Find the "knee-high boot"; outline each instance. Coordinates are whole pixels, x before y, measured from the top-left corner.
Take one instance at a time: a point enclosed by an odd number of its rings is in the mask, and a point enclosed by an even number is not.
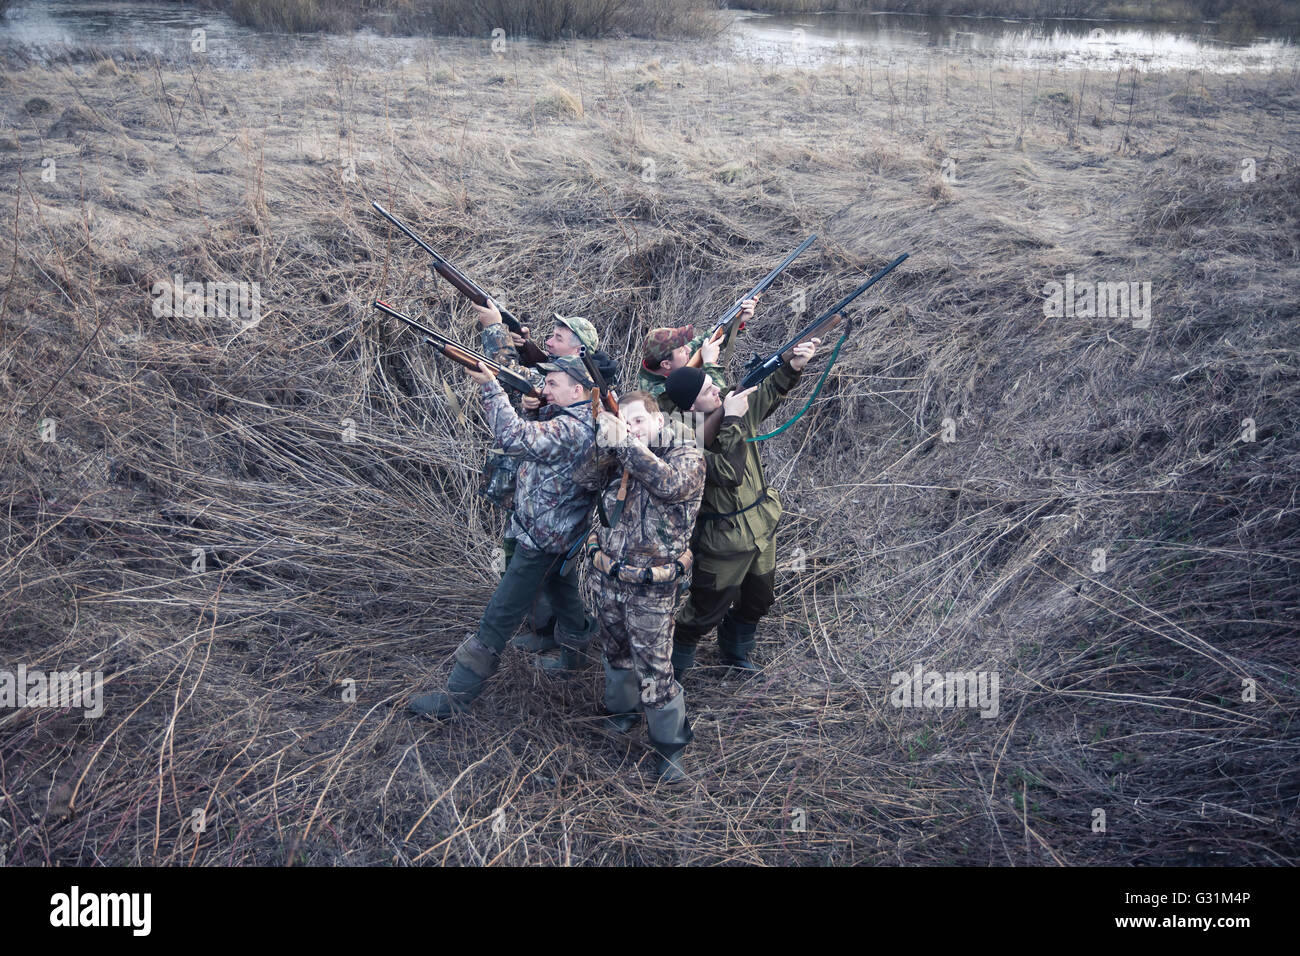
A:
[[[639,677],[635,669],[613,668],[607,659],[603,660],[605,676],[604,703],[606,714],[602,722],[606,729],[616,733],[626,734],[635,729],[640,720],[640,684]]]
[[[645,708],[649,739],[658,756],[657,772],[659,783],[674,784],[687,780],[687,775],[681,763],[681,756],[687,744],[695,737],[685,710],[685,693],[679,693],[671,702],[659,708],[649,707]]]
[[[737,621],[729,610],[718,627],[720,653],[724,664],[739,670],[749,672],[756,672],[761,669],[749,659],[756,642],[757,622],[747,622]]]
[[[407,705],[414,714],[428,718],[445,720],[468,711],[471,704],[481,692],[487,679],[495,673],[499,662],[499,656],[479,643],[476,638],[471,638],[458,649],[454,665],[445,690],[440,692],[431,692],[415,697]]]

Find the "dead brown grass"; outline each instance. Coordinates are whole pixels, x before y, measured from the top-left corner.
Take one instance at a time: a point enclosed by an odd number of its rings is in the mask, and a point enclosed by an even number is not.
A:
[[[20,864],[466,863],[1109,864],[1294,862],[1296,849],[1297,353],[1296,77],[1149,75],[1085,88],[1068,115],[1036,94],[1079,87],[1077,74],[989,72],[954,62],[791,71],[774,90],[751,64],[715,61],[711,47],[633,44],[492,58],[453,43],[405,70],[188,71],[139,62],[16,70],[6,97],[2,201],[0,662],[108,673],[105,716],[32,709],[0,712],[0,841]],[[763,675],[743,684],[702,669],[686,685],[698,737],[689,752],[696,785],[668,794],[646,786],[642,745],[626,750],[596,731],[599,677],[552,683],[512,654],[469,720],[443,727],[411,723],[399,710],[408,695],[437,682],[492,591],[501,520],[472,493],[487,440],[467,380],[366,307],[377,293],[471,339],[470,322],[413,251],[369,211],[371,197],[412,221],[521,315],[591,314],[628,372],[648,327],[712,317],[811,229],[825,236],[768,297],[733,362],[789,333],[797,289],[814,310],[902,250],[912,257],[859,311],[861,324],[813,411],[764,449],[768,476],[785,500],[778,605],[759,629]],[[1150,331],[1112,320],[1044,318],[1042,285],[1065,275],[1152,281],[1157,309]],[[919,662],[932,668],[999,671],[1001,715],[890,708],[890,674]],[[155,318],[150,289],[174,276],[261,283],[264,317],[246,332],[224,318]],[[1222,112],[1195,118],[1172,97],[1210,83]],[[581,107],[544,116],[534,98],[554,83]],[[1239,178],[1244,156],[1258,158],[1256,182]],[[37,440],[41,419],[58,423],[54,443]],[[52,107],[36,116],[19,105],[37,95]],[[56,160],[57,182],[41,181],[42,158]]]

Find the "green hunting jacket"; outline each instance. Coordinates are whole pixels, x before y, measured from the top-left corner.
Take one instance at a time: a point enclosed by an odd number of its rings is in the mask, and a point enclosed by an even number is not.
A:
[[[757,550],[774,534],[781,514],[781,505],[776,490],[767,486],[757,443],[744,440],[762,433],[760,425],[778,406],[785,395],[799,382],[802,373],[783,361],[780,367],[767,378],[750,397],[748,412],[743,416],[724,416],[715,440],[705,449],[706,483],[692,543],[694,551],[722,557]]]

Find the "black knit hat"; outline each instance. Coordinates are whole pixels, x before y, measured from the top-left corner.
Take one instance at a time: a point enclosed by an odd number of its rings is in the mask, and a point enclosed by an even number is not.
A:
[[[684,366],[675,370],[667,377],[664,394],[682,411],[689,410],[697,398],[706,379],[703,369],[689,366]]]

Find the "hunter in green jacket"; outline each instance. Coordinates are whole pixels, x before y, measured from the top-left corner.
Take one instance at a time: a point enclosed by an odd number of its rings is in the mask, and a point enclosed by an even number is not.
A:
[[[774,602],[775,534],[781,511],[778,494],[766,484],[757,443],[745,440],[760,433],[760,424],[796,384],[820,342],[816,337],[788,352],[783,364],[757,387],[725,394],[699,368],[683,367],[669,374],[661,403],[708,416],[721,406],[723,416],[716,435],[705,445],[706,483],[692,543],[696,561],[689,598],[676,619],[673,664],[677,678],[692,665],[699,640],[716,626],[723,663],[749,672],[759,669],[748,659],[755,643],[757,624]]]

